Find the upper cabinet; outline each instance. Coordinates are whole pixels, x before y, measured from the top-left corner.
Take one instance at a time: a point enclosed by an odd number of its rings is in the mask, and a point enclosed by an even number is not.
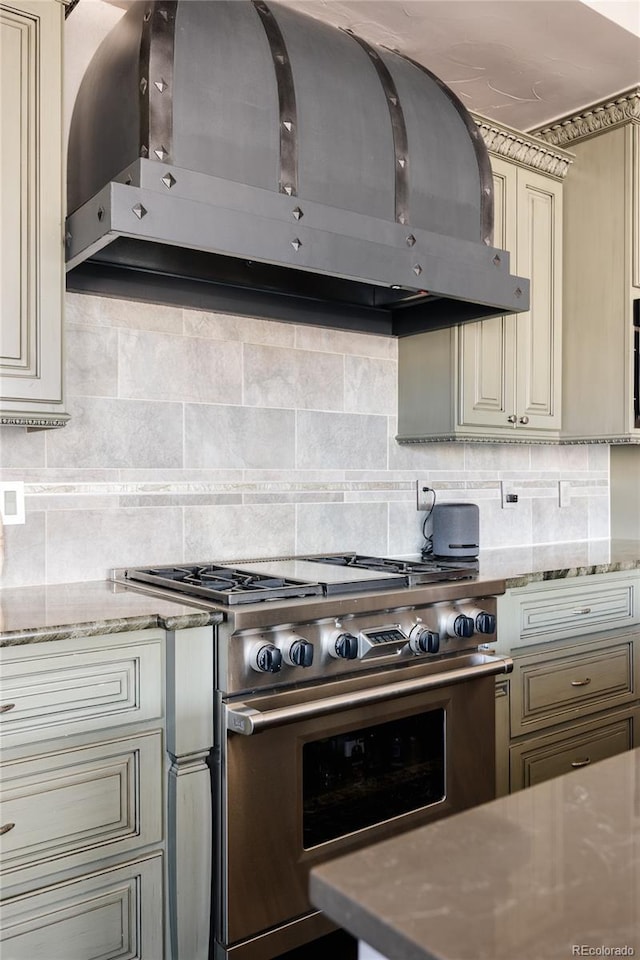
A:
[[[562,209],[562,182],[572,157],[529,136],[478,118],[480,128],[490,152],[494,183],[494,244],[511,252],[511,269],[531,280],[530,310],[522,314],[495,318],[407,338],[399,342],[399,441],[453,440],[558,441],[561,421]]]
[[[38,427],[62,426],[68,418],[63,405],[62,323],[64,282],[62,104],[62,36],[64,5],[60,0],[14,0],[0,3],[1,45],[0,61],[1,151],[2,187],[0,191],[0,214],[2,255],[0,297],[0,422]]]
[[[616,443],[640,443],[640,92],[635,88],[609,101],[598,104],[578,116],[565,119],[540,133],[550,144],[566,146],[575,154],[575,168],[565,187],[564,263],[565,275],[563,311],[564,334],[563,391],[563,438],[569,441],[603,441]]]

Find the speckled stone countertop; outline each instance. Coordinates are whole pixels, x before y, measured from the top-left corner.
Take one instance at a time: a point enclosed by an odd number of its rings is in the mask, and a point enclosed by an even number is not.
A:
[[[523,586],[529,583],[640,569],[640,540],[595,540],[589,541],[549,544],[521,547],[510,547],[481,551],[479,576],[484,579],[505,578],[507,588]]]
[[[311,872],[311,901],[342,926],[392,960],[569,960],[575,956],[640,956],[640,748],[374,845],[316,868]]]
[[[222,614],[130,591],[107,581],[90,581],[77,583],[0,589],[0,646],[4,646],[145,629],[157,626],[172,630],[208,625],[222,620]]]

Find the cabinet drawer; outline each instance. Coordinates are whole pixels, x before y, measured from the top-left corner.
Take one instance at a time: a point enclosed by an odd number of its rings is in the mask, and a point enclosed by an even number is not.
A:
[[[5,747],[157,718],[162,715],[162,649],[163,633],[159,631],[140,631],[118,635],[119,642],[114,642],[113,636],[10,647],[2,649],[0,687],[0,732]]]
[[[634,677],[634,643],[632,635],[626,635],[624,639],[589,652],[568,654],[560,651],[543,659],[533,657],[516,659],[511,684],[511,735],[515,736],[528,731],[563,722],[576,716],[588,714],[629,702],[636,697]]]
[[[618,715],[619,719],[613,721],[608,715],[606,723],[580,725],[561,735],[538,737],[510,749],[511,787],[512,791],[537,784],[551,778],[591,764],[629,749],[634,745],[634,727],[638,720],[638,709]]]
[[[4,901],[0,910],[2,954],[3,960],[123,960],[162,960],[164,954],[163,931],[163,865],[161,853],[116,868],[46,888],[33,895],[11,898]]]
[[[0,806],[3,826],[14,824],[0,839],[5,893],[9,883],[26,881],[86,863],[96,858],[129,854],[132,848],[162,841],[162,733],[150,733],[48,754],[37,758],[4,763],[0,767]]]
[[[588,583],[560,589],[552,588],[525,596],[520,601],[520,619],[519,632],[523,641],[538,642],[548,636],[552,639],[566,636],[579,635],[596,630],[613,629],[632,623],[635,619],[637,599],[635,595],[637,584],[631,579],[611,583],[601,582],[596,585]]]

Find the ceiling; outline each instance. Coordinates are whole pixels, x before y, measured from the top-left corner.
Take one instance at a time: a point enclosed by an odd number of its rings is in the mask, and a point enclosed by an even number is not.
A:
[[[471,110],[521,130],[534,129],[632,87],[640,81],[640,0],[411,0],[279,0],[285,4],[340,27],[347,27],[371,42],[395,48],[421,62],[447,83]],[[133,0],[80,0],[66,22],[65,90],[67,123],[82,74],[96,46]]]

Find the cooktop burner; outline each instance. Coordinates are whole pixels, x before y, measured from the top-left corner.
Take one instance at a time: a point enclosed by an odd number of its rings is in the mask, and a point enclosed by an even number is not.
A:
[[[472,578],[476,576],[479,566],[477,559],[465,559],[438,557],[434,556],[422,561],[416,561],[360,555],[355,553],[343,553],[309,558],[312,562],[381,571],[406,575],[412,585],[429,582]]]
[[[321,584],[215,564],[190,564],[183,566],[167,566],[144,569],[128,569],[125,574],[128,579],[145,582],[180,592],[215,600],[228,604],[247,603],[270,599],[311,596],[322,594]]]

